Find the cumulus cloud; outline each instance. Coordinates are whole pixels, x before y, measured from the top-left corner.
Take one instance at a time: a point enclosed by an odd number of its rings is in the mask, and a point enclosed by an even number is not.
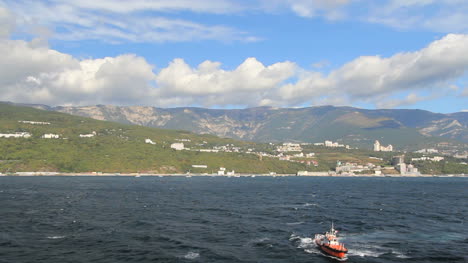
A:
[[[396,54],[390,57],[372,56],[359,57],[328,73],[305,70],[288,61],[266,65],[254,58],[249,58],[232,70],[224,69],[220,62],[206,61],[194,67],[188,64],[182,59],[176,59],[157,71],[143,58],[131,54],[95,59],[79,59],[31,41],[11,40],[0,40],[0,67],[5,70],[0,71],[0,90],[3,100],[56,105],[65,104],[80,105],[93,104],[144,105],[167,107],[196,105],[208,107],[243,106],[291,106],[331,104],[336,105],[351,105],[355,103],[368,103],[380,107],[399,107],[435,98],[445,90],[453,92],[452,88],[468,71],[468,35],[449,34],[443,38],[433,42],[421,50]],[[466,96],[466,88],[461,94]]]
[[[193,99],[192,103],[208,106],[239,105],[257,106],[259,102],[276,87],[280,86],[284,81],[294,76],[296,67],[295,63],[289,62],[282,62],[273,64],[269,66],[265,66],[255,58],[247,58],[244,62],[235,69],[231,71],[224,70],[220,68],[221,64],[218,62],[206,61],[202,63],[196,68],[192,68],[181,59],[177,59],[170,63],[168,67],[161,70],[157,76],[157,83],[163,97],[170,97],[189,96]]]
[[[347,91],[353,96],[370,96],[383,93],[407,89],[427,88],[427,87],[445,83],[450,80],[456,79],[466,73],[468,66],[468,59],[465,55],[468,51],[468,35],[462,35],[450,34],[439,40],[435,41],[425,48],[415,52],[400,53],[388,58],[383,58],[379,56],[368,56],[360,57],[348,63],[339,69],[330,74],[330,78],[334,79],[346,86]]]
[[[150,103],[146,98],[154,97],[155,92],[150,83],[154,78],[152,67],[143,58],[132,55],[124,55],[113,58],[79,60],[69,55],[58,52],[42,46],[34,46],[29,42],[8,40],[0,42],[0,54],[3,58],[0,62],[0,84],[3,100],[7,100],[33,103],[38,102],[55,105],[60,104],[95,104],[100,103],[129,104]]]
[[[425,48],[414,52],[399,53],[387,58],[376,56],[366,56],[360,57],[332,71],[326,76],[316,72],[307,72],[300,74],[297,82],[286,85],[279,89],[279,97],[285,98],[298,104],[309,102],[311,97],[319,98],[326,101],[333,98],[342,102],[352,103],[358,101],[362,101],[376,104],[377,101],[382,101],[382,97],[406,91],[431,90],[429,89],[448,87],[451,82],[465,75],[468,70],[468,57],[464,55],[468,53],[468,35],[460,35],[450,34],[432,43]],[[412,95],[406,99],[406,103],[399,103],[402,105],[417,102],[416,97]],[[393,104],[397,106],[393,101],[387,105]]]

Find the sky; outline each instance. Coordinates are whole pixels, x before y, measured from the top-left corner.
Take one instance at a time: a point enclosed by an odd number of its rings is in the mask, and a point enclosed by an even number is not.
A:
[[[326,105],[349,106],[372,109],[381,108],[401,108],[420,109],[444,113],[468,111],[468,1],[464,0],[172,0],[98,0],[0,0],[0,101],[80,106],[101,104],[167,107],[193,106],[211,108],[241,108],[262,106],[283,107],[305,107]]]

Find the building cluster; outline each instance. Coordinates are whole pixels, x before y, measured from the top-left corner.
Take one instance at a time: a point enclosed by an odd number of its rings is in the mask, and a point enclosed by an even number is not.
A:
[[[27,132],[17,132],[15,133],[0,133],[0,138],[30,138],[31,136],[31,134]]]
[[[374,143],[374,151],[389,152],[393,151],[393,147],[390,143],[388,146],[381,145],[379,141],[377,139]]]
[[[225,144],[227,145],[218,146],[214,146],[212,150],[226,152],[240,152],[241,150],[241,148],[239,147],[237,147],[233,144]],[[252,149],[248,149],[247,152],[253,151],[252,150]]]
[[[48,139],[56,139],[60,138],[60,135],[56,134],[45,134],[41,136],[41,138]]]
[[[398,156],[394,156],[392,160],[392,162],[395,167],[400,173],[402,175],[412,175],[416,176],[421,174],[420,173],[416,167],[412,164],[406,164],[404,158],[405,160],[405,156],[404,155],[400,155]]]
[[[18,132],[14,133],[0,133],[0,138],[30,138],[33,136],[28,132]],[[47,134],[43,134],[40,138],[45,139],[58,139],[62,136],[58,134],[49,133],[45,133]],[[96,136],[97,134],[94,130],[93,133],[89,134],[80,134],[79,137],[83,138],[87,138]]]
[[[401,175],[420,175],[420,172],[417,170],[419,169],[413,166],[415,165],[411,164],[402,163],[397,166],[397,170],[399,170]]]
[[[369,171],[370,170],[376,170],[374,169],[380,170],[380,167],[378,167],[371,163],[365,164],[367,165],[362,165],[355,163],[348,162],[344,163],[342,163],[338,161],[337,164],[336,169],[336,173],[347,174],[353,174],[357,172]]]
[[[350,149],[350,146],[348,145],[341,144],[337,142],[334,142],[330,140],[325,140],[324,142],[314,143],[315,146],[322,146],[334,148],[343,148]]]
[[[177,150],[186,150],[185,146],[184,148],[184,143],[172,143],[170,146],[170,148]]]
[[[191,140],[189,139],[175,139],[176,141],[185,142],[191,142]]]
[[[417,151],[415,151],[415,153],[430,154],[438,153],[440,152],[436,149],[430,148],[426,149],[422,149]]]
[[[414,158],[410,159],[413,161],[430,161],[439,162],[445,159],[443,158],[445,157],[437,156],[431,157],[423,156],[422,157]]]
[[[88,134],[79,134],[79,137],[82,138],[90,138],[96,136],[97,134],[94,130],[92,133]]]
[[[276,150],[279,152],[302,152],[303,149],[302,148],[300,144],[294,143],[284,143],[281,145],[276,147]]]
[[[235,175],[235,171],[234,170],[230,171],[226,171],[226,168],[222,167],[221,166],[219,170],[218,170],[217,174],[223,176],[221,175],[225,175],[225,174],[229,176],[234,175]]]
[[[25,121],[21,120],[17,122],[28,124],[39,125],[48,125],[52,124],[50,122],[46,122],[32,121]]]

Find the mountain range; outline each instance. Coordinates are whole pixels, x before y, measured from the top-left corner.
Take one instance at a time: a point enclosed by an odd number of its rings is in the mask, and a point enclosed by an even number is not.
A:
[[[401,149],[414,149],[434,145],[441,142],[468,143],[468,112],[461,112],[446,114],[414,109],[379,109],[373,110],[348,107],[323,106],[300,108],[284,108],[262,107],[239,109],[210,109],[191,107],[169,108],[161,108],[142,106],[117,106],[107,105],[85,106],[66,106],[50,107],[45,105],[27,104],[32,107],[102,120],[168,129],[186,130],[200,134],[211,134],[224,137],[261,142],[322,142],[326,140],[334,140],[354,146],[370,148],[374,140],[380,140],[382,144],[392,144]]]

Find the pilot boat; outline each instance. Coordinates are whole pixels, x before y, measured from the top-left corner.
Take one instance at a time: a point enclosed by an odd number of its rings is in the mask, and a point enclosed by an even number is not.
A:
[[[324,234],[316,234],[314,240],[317,245],[321,251],[322,251],[328,255],[335,257],[339,259],[346,259],[346,256],[348,252],[348,248],[345,248],[344,244],[339,242],[337,235],[338,231],[334,229],[334,227],[333,222],[330,230]]]

